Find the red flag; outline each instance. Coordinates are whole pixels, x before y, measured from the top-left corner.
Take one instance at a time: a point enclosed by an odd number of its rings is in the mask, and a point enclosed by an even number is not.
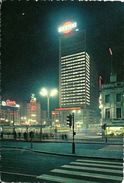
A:
[[[109,48],[110,55],[112,55],[112,50],[113,49]]]

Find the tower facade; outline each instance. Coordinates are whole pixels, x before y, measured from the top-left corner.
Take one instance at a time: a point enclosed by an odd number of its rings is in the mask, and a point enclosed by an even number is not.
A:
[[[70,55],[70,54],[65,56],[61,56],[60,65],[60,107],[72,107],[81,106],[85,105],[86,106],[90,105],[90,57],[86,52],[82,50],[81,52],[74,53]]]
[[[67,21],[69,22],[65,22],[62,26],[60,26],[58,30],[59,34],[59,99],[60,109],[56,109],[63,113],[65,113],[67,110],[69,114],[71,110],[79,108],[80,115],[84,116],[77,120],[79,122],[80,120],[81,124],[84,124],[91,123],[97,120],[95,120],[96,116],[90,114],[96,114],[95,110],[98,106],[98,96],[97,75],[95,71],[94,73],[94,65],[93,61],[90,57],[90,56],[86,50],[86,32],[85,30],[79,31],[77,27],[77,23],[75,22]],[[61,120],[66,122],[66,118],[65,120]],[[85,118],[85,114],[87,113],[86,117]],[[77,115],[79,115],[78,113],[77,111]],[[90,118],[89,120],[89,116],[91,116]],[[76,112],[75,115],[76,117]]]

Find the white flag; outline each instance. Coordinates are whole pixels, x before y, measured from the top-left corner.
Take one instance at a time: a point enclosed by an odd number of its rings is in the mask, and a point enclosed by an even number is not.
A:
[[[109,48],[110,55],[112,55],[112,50],[113,49]]]

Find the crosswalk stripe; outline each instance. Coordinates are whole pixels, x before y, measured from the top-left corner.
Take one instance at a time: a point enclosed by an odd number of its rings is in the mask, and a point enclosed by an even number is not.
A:
[[[94,171],[101,172],[111,173],[122,174],[123,170],[122,171],[118,170],[114,170],[101,168],[87,167],[86,167],[82,166],[84,167],[80,166],[66,165],[64,165],[60,167],[73,169],[86,170],[90,170]]]
[[[113,176],[100,174],[92,173],[82,172],[76,171],[72,171],[60,169],[54,169],[52,170],[51,171],[51,172],[63,174],[71,175],[84,177],[97,178],[102,179],[113,180],[122,181],[122,177],[118,176]]]
[[[36,175],[24,174],[16,172],[10,172],[4,171],[0,171],[0,174],[8,174],[12,175],[10,174],[14,175],[25,176],[32,177],[36,178]]]
[[[124,163],[122,162],[115,162],[107,161],[93,160],[87,160],[83,159],[85,160],[81,159],[77,159],[76,161],[86,162],[93,163],[91,162],[99,163],[108,164],[121,165]]]
[[[123,166],[119,166],[111,165],[100,164],[92,163],[92,164],[81,162],[72,162],[69,164],[81,165],[92,166],[101,167],[105,167],[109,168],[110,166],[110,168],[123,169]]]
[[[84,181],[80,179],[65,178],[65,177],[50,175],[44,174],[36,177],[39,179],[45,180],[49,181],[52,181],[60,183],[90,183],[92,182],[86,181],[84,179]],[[91,183],[95,183],[97,182],[93,182]]]

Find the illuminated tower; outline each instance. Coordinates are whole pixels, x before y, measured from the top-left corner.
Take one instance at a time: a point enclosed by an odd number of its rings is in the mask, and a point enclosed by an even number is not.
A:
[[[90,57],[86,51],[86,40],[85,31],[79,31],[77,28],[77,23],[75,22],[69,22],[71,21],[64,23],[64,25],[60,27],[59,28],[58,30],[60,34],[59,47],[59,56],[60,60],[59,69],[59,80],[60,98],[59,96],[60,107],[74,107],[78,106],[79,107],[86,106],[90,105]]]
[[[59,36],[59,100],[60,108],[55,110],[62,111],[60,115],[61,117],[62,115],[66,116],[67,114],[66,112],[70,113],[74,110],[81,110],[77,112],[77,122],[80,122],[82,126],[87,126],[93,124],[91,123],[96,123],[97,119],[97,111],[96,113],[98,106],[98,95],[97,76],[94,63],[90,56],[86,50],[86,31],[84,30],[80,31],[77,27],[77,23],[75,22],[68,21],[58,28]],[[65,117],[59,121],[63,121],[60,123],[66,123],[66,119],[64,119]],[[76,112],[75,114],[75,123],[76,121]],[[78,112],[81,112],[79,118],[79,114]]]
[[[33,125],[40,124],[41,120],[40,113],[40,104],[38,103],[36,98],[34,94],[31,95],[30,103],[27,104],[27,112],[28,124]]]

